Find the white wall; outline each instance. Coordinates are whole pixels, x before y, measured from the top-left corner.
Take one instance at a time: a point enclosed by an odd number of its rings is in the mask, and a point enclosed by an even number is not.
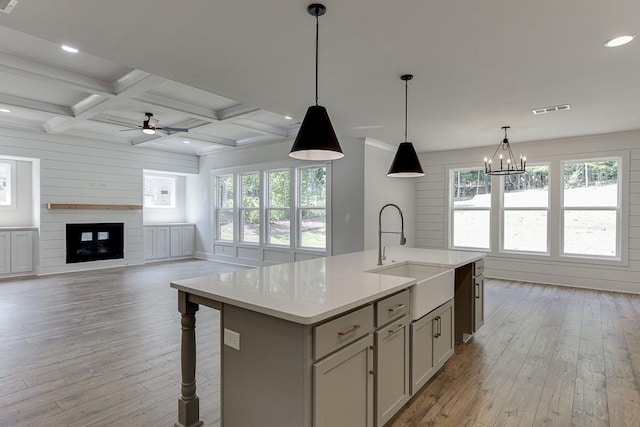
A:
[[[628,172],[621,179],[621,185],[628,186],[629,197],[622,209],[628,214],[628,226],[622,229],[623,239],[623,253],[628,254],[628,262],[623,261],[621,265],[591,264],[552,260],[539,256],[507,256],[494,251],[487,257],[486,276],[503,279],[640,293],[640,132],[626,132],[613,134],[534,142],[522,144],[512,144],[514,152],[526,155],[528,163],[542,162],[557,156],[579,158],[586,156],[598,157],[604,152],[617,152],[622,155],[628,154],[630,159]],[[494,151],[492,147],[420,154],[422,164],[427,172],[426,176],[418,179],[416,195],[416,219],[417,247],[447,249],[447,212],[448,208],[447,181],[447,169],[451,167],[483,166],[482,159]],[[559,205],[559,200],[553,200],[551,204]]]
[[[15,186],[16,192],[13,196],[15,199],[15,207],[9,208],[4,208],[0,209],[0,226],[8,227],[15,226],[34,226],[32,211],[33,211],[32,186],[32,162],[23,160],[14,160],[15,164]]]
[[[198,172],[198,157],[151,150],[126,144],[118,144],[67,136],[42,134],[10,129],[0,129],[0,156],[14,156],[39,159],[40,169],[34,173],[35,178],[40,175],[40,187],[33,192],[40,197],[39,203],[32,207],[41,214],[33,223],[39,227],[39,236],[35,244],[38,249],[36,257],[40,261],[35,270],[41,274],[120,265],[138,264],[143,262],[142,210],[48,210],[46,204],[51,203],[105,204],[121,204],[142,205],[143,195],[142,183],[143,169],[164,170],[173,172],[194,174]],[[65,265],[65,223],[123,222],[125,226],[125,258],[121,260],[100,261]]]
[[[331,214],[332,226],[332,254],[348,253],[362,250],[364,237],[361,225],[364,213],[364,145],[362,139],[339,138],[346,157],[332,163],[332,210]],[[200,257],[211,258],[213,245],[211,185],[211,170],[290,160],[288,154],[293,141],[287,140],[265,146],[241,148],[200,157],[200,174],[194,177],[188,176],[186,181],[187,193],[186,221],[197,224],[196,252]]]
[[[365,179],[364,208],[364,243],[365,249],[376,249],[378,245],[378,219],[380,210],[386,203],[393,203],[399,206],[403,212],[405,233],[407,240],[407,246],[415,246],[416,242],[415,235],[415,199],[416,179],[398,178],[391,178],[386,175],[395,154],[395,147],[373,140],[367,139],[365,143],[365,168],[364,173]],[[390,231],[398,231],[401,227],[400,217],[396,209],[388,206],[384,211],[382,217],[383,230]],[[386,234],[382,239],[384,246],[397,246],[399,242],[399,236]]]

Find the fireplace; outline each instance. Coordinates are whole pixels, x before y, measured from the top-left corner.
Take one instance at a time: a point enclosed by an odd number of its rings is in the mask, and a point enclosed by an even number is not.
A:
[[[123,243],[124,245],[124,223],[82,223],[80,224],[66,224],[66,263],[74,263],[101,260],[120,259],[124,257]]]

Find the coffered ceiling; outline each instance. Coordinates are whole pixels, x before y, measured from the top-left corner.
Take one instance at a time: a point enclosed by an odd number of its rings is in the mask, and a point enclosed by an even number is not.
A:
[[[640,34],[640,1],[587,2],[580,0],[521,2],[463,0],[441,1],[407,0],[326,0],[327,14],[320,19],[320,104],[326,106],[339,136],[370,137],[397,145],[404,135],[404,87],[398,76],[411,72],[415,77],[409,84],[409,138],[421,152],[495,144],[502,137],[501,126],[511,125],[510,141],[520,142],[640,129],[640,38],[620,48],[604,48],[604,41],[621,34]],[[0,116],[3,125],[37,128],[45,132],[91,136],[106,140],[198,154],[249,144],[258,144],[294,136],[307,107],[313,103],[315,21],[306,11],[308,3],[297,0],[250,0],[233,2],[144,0],[128,1],[20,0],[10,14],[0,14],[0,106],[13,110]],[[187,127],[190,133],[148,136],[136,130],[119,131],[142,124],[145,112],[152,112],[162,126]],[[570,103],[571,110],[534,116],[532,109]],[[71,56],[58,48],[64,43],[78,47],[81,53]]]

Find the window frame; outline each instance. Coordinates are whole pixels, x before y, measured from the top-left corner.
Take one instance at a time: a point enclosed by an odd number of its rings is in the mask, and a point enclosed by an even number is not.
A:
[[[628,166],[623,167],[625,160],[623,156],[603,156],[605,157],[568,158],[560,161],[559,188],[560,193],[559,202],[559,257],[574,260],[579,260],[583,262],[586,260],[596,261],[601,261],[626,262],[626,254],[623,254],[625,248],[628,244],[623,245],[624,236],[629,233],[622,233],[623,227],[623,205],[626,205],[625,200],[625,194],[623,186],[629,180],[620,181],[628,167]],[[570,163],[604,162],[605,161],[617,161],[618,165],[617,169],[617,204],[615,207],[609,206],[565,206],[565,198],[564,165]],[[564,251],[565,233],[565,213],[568,211],[583,211],[616,212],[616,255],[612,256],[585,254],[577,254]]]
[[[235,212],[237,205],[236,199],[237,197],[237,190],[236,175],[228,173],[226,174],[213,175],[213,184],[214,190],[212,193],[214,197],[213,204],[213,224],[214,228],[213,239],[214,241],[230,243],[236,242],[238,234],[236,231],[238,224],[235,216]],[[226,177],[230,177],[233,190],[232,189],[233,195],[232,199],[233,205],[231,208],[220,206],[219,191],[218,183],[220,178],[224,178]],[[232,239],[222,239],[220,231],[220,212],[228,212],[231,214],[232,222]]]
[[[237,220],[238,229],[237,241],[242,244],[251,245],[259,245],[263,244],[262,232],[264,225],[264,217],[263,213],[264,205],[263,176],[265,171],[256,170],[252,171],[248,171],[237,174],[238,193],[236,206],[237,204],[237,215],[233,218]],[[244,207],[243,192],[244,188],[243,179],[244,176],[249,176],[252,175],[257,175],[258,183],[257,182],[258,190],[258,207]],[[256,242],[244,240],[244,221],[243,214],[248,211],[256,211],[258,214],[258,241]]]
[[[543,166],[548,166],[548,172],[547,207],[506,207],[504,202],[505,194],[505,176],[499,176],[500,186],[499,198],[500,202],[499,207],[500,207],[499,250],[500,254],[524,254],[536,256],[537,255],[548,256],[551,252],[551,240],[550,236],[551,218],[551,189],[553,178],[551,162],[536,162],[527,164],[528,167]],[[505,213],[508,211],[546,211],[546,250],[542,251],[506,249],[504,245],[505,239]]]
[[[329,196],[328,191],[329,187],[328,174],[328,169],[326,165],[316,164],[314,165],[304,166],[296,168],[296,206],[295,210],[296,218],[296,248],[311,251],[327,251],[329,238],[328,215],[328,200]],[[301,196],[301,171],[307,169],[316,169],[319,168],[325,168],[325,194],[324,207],[317,207],[306,205],[302,205]],[[324,248],[320,248],[307,246],[303,246],[302,241],[302,233],[301,226],[303,221],[302,218],[302,211],[324,210],[325,226],[325,241]]]
[[[177,195],[178,189],[178,176],[172,175],[168,175],[159,173],[143,172],[143,205],[144,209],[156,209],[161,210],[178,209],[178,199]],[[146,189],[146,182],[147,178],[151,178],[171,180],[172,182],[172,189],[171,200],[172,204],[169,206],[147,206]]]
[[[491,201],[490,206],[485,208],[471,207],[455,207],[453,192],[454,186],[454,177],[456,172],[473,171],[480,171],[484,173],[483,168],[476,165],[471,165],[467,166],[453,167],[448,169],[447,191],[448,197],[448,247],[452,250],[463,250],[474,251],[491,252],[493,247],[492,231],[494,227],[492,219],[492,210],[494,195],[494,183],[491,179],[491,194],[490,192]],[[489,248],[465,246],[458,246],[454,245],[454,219],[455,211],[489,211]]]
[[[9,170],[8,177],[8,181],[9,181],[7,186],[9,190],[9,202],[0,204],[0,209],[16,209],[16,205],[17,193],[16,191],[17,185],[16,171],[17,165],[15,160],[0,158],[0,163],[7,165]]]
[[[444,216],[447,248],[454,250],[483,252],[490,256],[510,262],[520,260],[543,261],[560,265],[609,266],[624,267],[629,265],[630,241],[629,219],[631,207],[629,189],[631,172],[630,165],[631,152],[627,149],[605,151],[593,151],[589,153],[576,155],[566,154],[548,155],[533,159],[529,157],[528,164],[540,164],[545,163],[550,165],[549,192],[550,199],[547,235],[549,253],[503,251],[501,247],[502,235],[502,215],[497,214],[501,209],[503,185],[499,176],[492,177],[492,190],[491,205],[495,212],[491,214],[490,228],[491,250],[460,247],[452,247],[453,237],[451,171],[467,169],[477,169],[477,162],[444,165],[445,203],[446,212]],[[570,256],[562,253],[562,245],[564,240],[563,219],[563,180],[562,163],[597,161],[617,158],[619,162],[618,179],[618,206],[620,210],[617,231],[619,257],[613,258],[586,256]]]
[[[295,222],[293,217],[295,214],[294,203],[292,203],[296,186],[293,178],[291,177],[295,175],[295,168],[276,168],[274,169],[268,169],[263,171],[264,177],[264,189],[265,195],[264,200],[265,204],[264,209],[264,232],[263,241],[265,246],[272,246],[278,248],[292,248],[295,241],[294,238],[295,233],[294,226]],[[277,173],[280,172],[287,172],[289,175],[289,207],[275,207],[271,206],[270,189],[271,191],[269,176],[272,173]],[[289,215],[289,244],[279,244],[270,242],[270,212],[275,210],[276,211],[288,211]]]

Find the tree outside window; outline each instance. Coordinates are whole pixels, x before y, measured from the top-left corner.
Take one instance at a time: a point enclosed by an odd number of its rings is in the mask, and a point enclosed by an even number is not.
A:
[[[321,167],[299,168],[299,206],[298,212],[299,224],[299,246],[303,248],[326,249],[326,194],[327,190],[326,181],[326,167]]]
[[[491,176],[485,174],[483,169],[463,169],[451,171],[451,186],[452,214],[451,218],[452,224],[452,239],[453,247],[464,248],[490,249],[491,182]]]

